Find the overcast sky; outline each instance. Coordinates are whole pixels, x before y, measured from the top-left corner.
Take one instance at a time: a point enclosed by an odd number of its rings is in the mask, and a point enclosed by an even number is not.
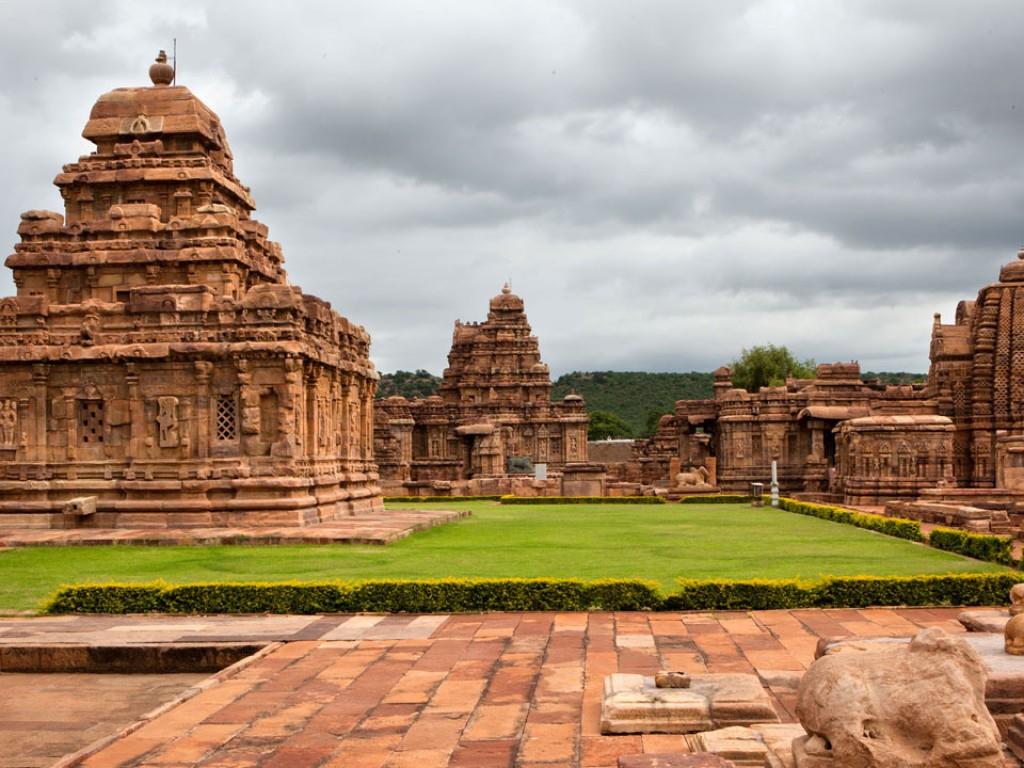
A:
[[[21,210],[62,207],[52,180],[61,165],[90,150],[80,133],[97,95],[115,87],[148,84],[146,71],[157,50],[178,39],[179,80],[220,114],[234,152],[236,173],[253,191],[259,217],[283,246],[290,279],[370,330],[378,368],[443,370],[454,319],[481,320],[506,278],[521,297],[551,370],[712,370],[752,344],[777,343],[819,361],[860,359],[863,369],[925,371],[932,313],[951,321],[957,300],[974,297],[1024,243],[1024,4],[1020,0],[763,2],[602,0],[261,3],[0,2],[0,221],[10,253]],[[14,292],[8,270],[2,270],[0,296]]]

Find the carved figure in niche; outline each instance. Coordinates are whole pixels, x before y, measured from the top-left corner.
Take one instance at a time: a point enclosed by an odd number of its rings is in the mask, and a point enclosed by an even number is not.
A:
[[[158,413],[157,417],[158,431],[158,445],[162,448],[169,448],[178,447],[180,443],[179,434],[179,426],[177,409],[178,405],[178,398],[170,396],[158,397]]]
[[[17,439],[17,423],[18,419],[17,410],[17,400],[9,399],[0,402],[0,448],[7,449],[13,449],[17,447],[16,443]]]
[[[270,454],[276,457],[293,457],[299,455],[299,447],[292,410],[286,407],[281,407],[278,411],[278,429],[279,439],[272,444]]]
[[[573,459],[578,456],[578,452],[579,444],[577,436],[571,436],[569,439],[569,454],[568,458]]]
[[[809,735],[794,740],[792,749],[796,768],[979,768],[1000,768],[1003,764],[999,733],[985,703],[986,668],[974,648],[934,627],[920,632],[909,645],[881,650],[846,648],[818,659],[803,677],[798,693],[797,717]]]
[[[93,346],[96,342],[96,338],[100,328],[100,320],[97,314],[89,314],[83,319],[80,331],[80,342],[82,346]]]

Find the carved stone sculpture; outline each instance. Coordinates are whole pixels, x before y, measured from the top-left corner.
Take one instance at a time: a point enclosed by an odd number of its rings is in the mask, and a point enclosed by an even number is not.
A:
[[[707,469],[703,465],[698,467],[676,474],[674,480],[674,490],[682,492],[711,489],[713,486],[708,482],[710,475]]]
[[[1009,609],[1010,616],[1015,616],[1024,613],[1024,583],[1019,584],[1015,584],[1011,589],[1009,594],[1011,603]]]
[[[1017,614],[1009,619],[1004,628],[1004,649],[1007,654],[1018,656],[1024,656],[1024,614]]]
[[[1003,764],[999,732],[985,705],[986,670],[978,654],[967,644],[934,627],[920,632],[909,644],[878,650],[840,652],[822,657],[810,667],[800,684],[796,713],[808,736],[794,740],[793,753],[797,768],[1001,768]]]

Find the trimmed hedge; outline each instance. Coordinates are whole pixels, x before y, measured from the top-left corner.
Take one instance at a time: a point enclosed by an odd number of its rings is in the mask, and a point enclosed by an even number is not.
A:
[[[663,504],[667,503],[664,498],[656,496],[593,497],[522,497],[508,495],[500,497],[501,504],[506,505],[570,504]]]
[[[952,552],[976,559],[1007,565],[1017,565],[1012,553],[1013,541],[1011,537],[972,533],[961,530],[942,528],[935,528],[929,535],[928,543],[934,548]]]
[[[717,503],[726,504],[746,504],[751,502],[752,497],[748,495],[730,494],[715,494],[703,496],[696,495],[692,496],[685,496],[679,499],[677,503],[684,504],[713,504]]]
[[[444,613],[512,611],[650,610],[659,608],[663,599],[655,582],[636,579],[607,579],[588,581],[576,579],[507,579],[382,580],[357,582],[209,583],[170,585],[161,582],[144,585],[108,584],[64,586],[43,606],[46,613],[294,613],[298,614],[375,612]]]
[[[900,518],[891,518],[883,516],[856,512],[842,508],[799,501],[784,497],[779,499],[779,508],[784,510],[878,532],[886,535],[917,542],[926,542],[919,522]]]
[[[637,579],[608,579],[589,581],[574,579],[453,579],[416,581],[388,580],[358,582],[212,583],[169,585],[161,582],[142,585],[107,584],[64,586],[43,607],[46,613],[235,613],[471,613],[489,611],[750,610],[886,606],[1001,605],[1010,587],[1018,581],[1018,573],[1008,572],[991,574],[959,574],[906,577],[833,577],[814,582],[795,580],[678,580],[679,591],[663,597],[654,582]]]
[[[1004,604],[1008,590],[1018,581],[1018,574],[1008,572],[992,574],[960,574],[902,577],[832,577],[816,582],[793,580],[706,581],[678,579],[680,590],[665,599],[662,606],[664,610],[751,610],[809,608],[858,608],[872,606],[971,606]]]
[[[468,501],[498,501],[503,497],[500,495],[480,495],[476,496],[413,496],[383,497],[384,504],[393,503],[444,503]]]

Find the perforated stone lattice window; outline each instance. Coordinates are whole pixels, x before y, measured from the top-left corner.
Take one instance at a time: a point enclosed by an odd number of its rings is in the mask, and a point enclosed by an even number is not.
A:
[[[104,402],[100,400],[79,400],[79,425],[81,441],[83,445],[99,444],[104,442],[104,425],[105,419]]]
[[[216,436],[218,441],[227,441],[236,439],[237,433],[237,407],[235,397],[231,395],[217,395],[216,406]]]

